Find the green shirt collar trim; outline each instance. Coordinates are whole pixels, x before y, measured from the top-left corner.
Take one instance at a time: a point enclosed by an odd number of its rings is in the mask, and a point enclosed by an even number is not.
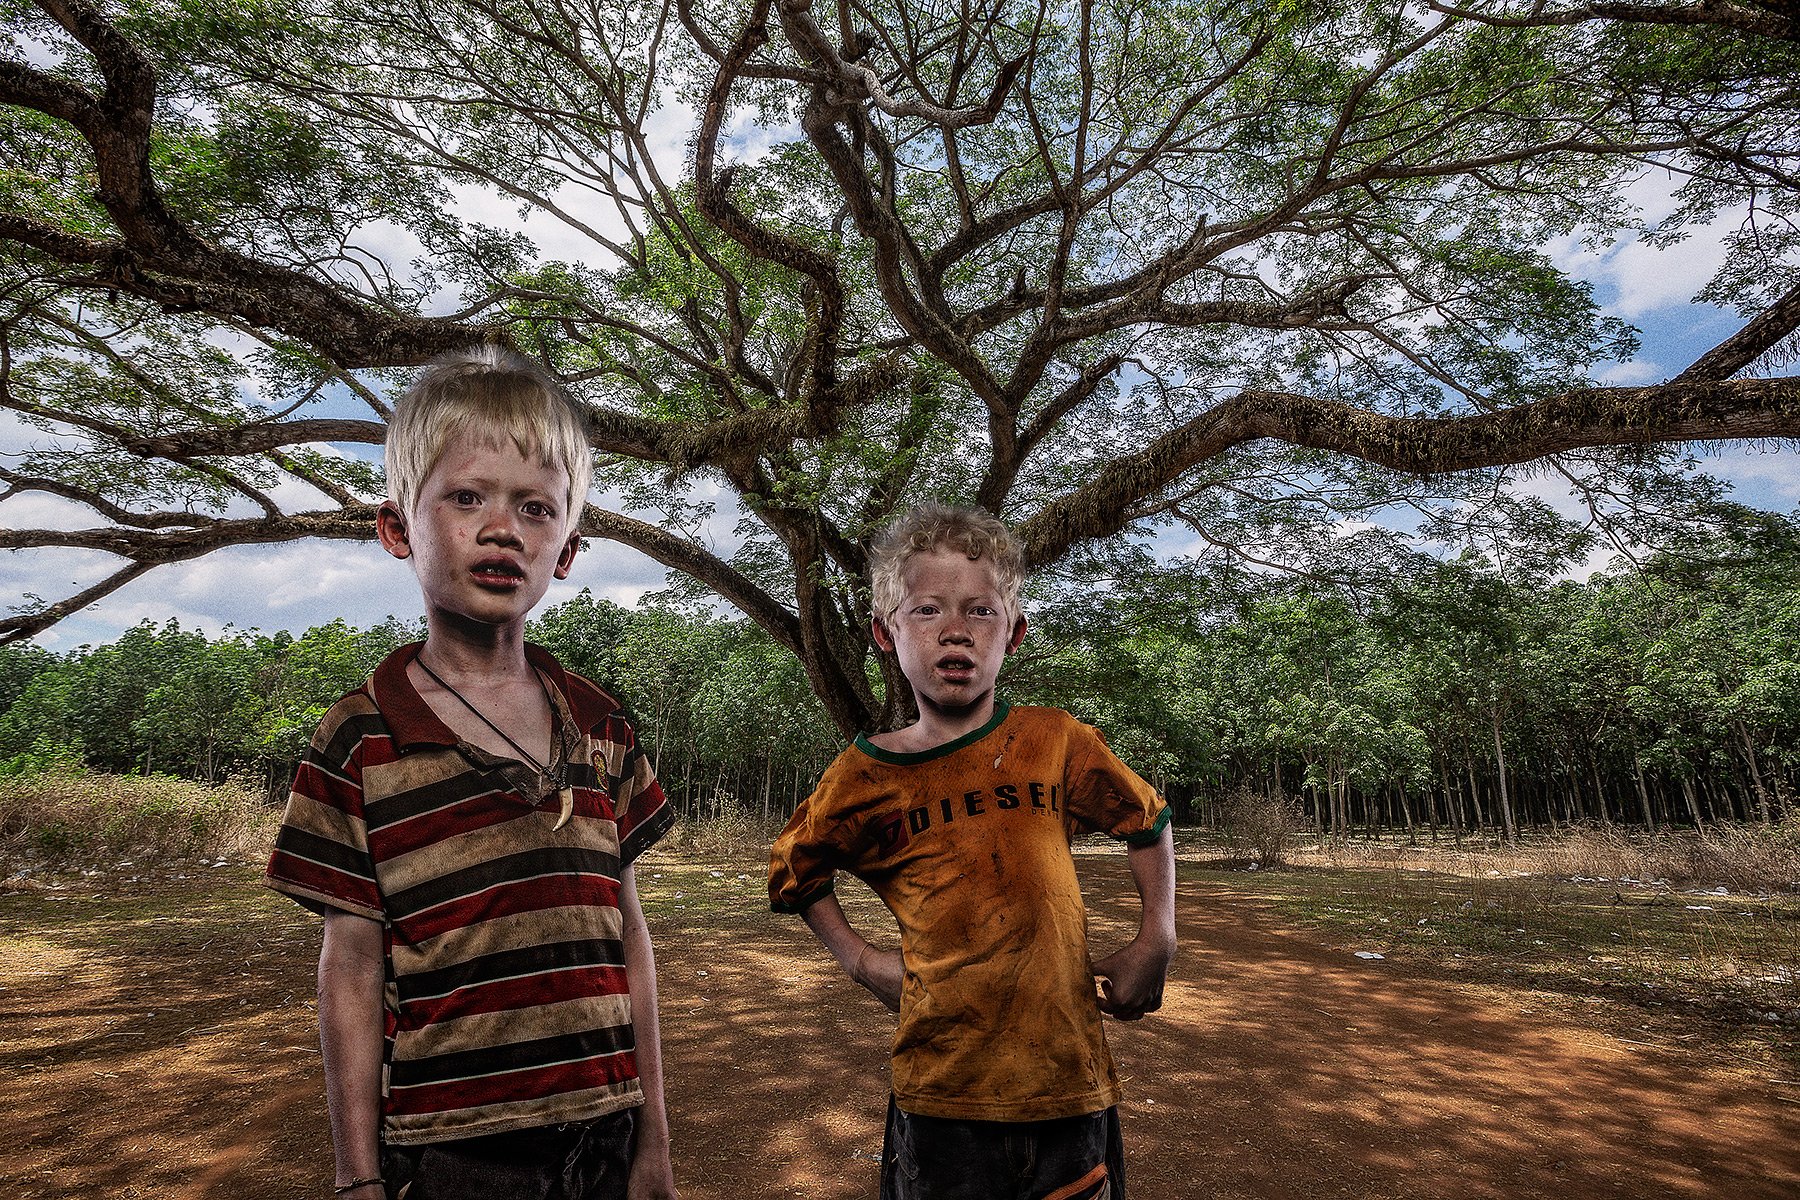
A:
[[[996,700],[993,714],[988,722],[982,726],[946,743],[923,751],[906,753],[888,751],[873,744],[866,734],[859,734],[854,744],[857,749],[877,761],[892,765],[915,765],[944,757],[980,740],[998,728],[1010,712],[1010,706],[1003,701]]]

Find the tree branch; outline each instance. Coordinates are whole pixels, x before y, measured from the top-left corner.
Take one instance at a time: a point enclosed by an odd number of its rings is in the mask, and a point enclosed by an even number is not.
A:
[[[1247,390],[1155,439],[1141,451],[1112,462],[1079,489],[1046,506],[1020,528],[1031,566],[1053,563],[1074,544],[1112,535],[1129,523],[1133,504],[1166,488],[1193,466],[1239,445],[1265,437],[1308,448],[1340,452],[1400,472],[1429,475],[1518,463],[1577,448],[1765,438],[1800,438],[1800,377],[1768,380],[1666,384],[1635,388],[1588,388],[1567,392],[1494,413],[1440,418],[1390,417],[1318,397]]]
[[[129,559],[129,564],[102,582],[36,612],[0,620],[0,646],[28,638],[158,566],[195,558],[226,546],[288,542],[311,536],[345,540],[365,540],[373,536],[375,509],[370,505],[284,516],[210,521],[195,527],[161,532],[144,529],[96,529],[69,531],[0,529],[0,550],[53,547],[100,550]]]
[[[153,568],[155,563],[132,562],[104,580],[65,599],[33,612],[0,619],[0,646],[17,643],[31,637],[120,588]]]
[[[0,481],[8,484],[6,491],[0,494],[0,501],[31,491],[41,492],[79,503],[120,524],[145,529],[192,527],[210,522],[212,518],[192,513],[167,511],[147,513],[137,513],[110,502],[98,493],[59,480],[26,476],[0,466]]]
[[[1796,284],[1741,329],[1702,356],[1674,379],[1676,383],[1697,383],[1729,379],[1800,328],[1800,284]]]
[[[121,234],[119,242],[96,241],[17,213],[0,215],[0,238],[24,244],[69,265],[104,265],[101,276],[83,282],[91,288],[124,291],[175,310],[202,308],[283,332],[316,347],[346,367],[419,363],[444,351],[473,345],[491,334],[478,327],[378,310],[321,280],[210,245],[180,223],[168,210],[151,174],[150,139],[156,99],[156,73],[142,55],[86,0],[39,0],[42,6],[90,51],[107,87],[98,101],[35,69],[14,64],[0,78],[0,99],[72,123],[90,147],[99,179],[97,197]]]
[[[1601,20],[1662,25],[1722,27],[1749,34],[1789,41],[1800,40],[1800,19],[1770,11],[1773,5],[1757,8],[1721,0],[1702,0],[1693,4],[1602,3],[1579,5],[1567,9],[1549,10],[1543,0],[1535,0],[1528,13],[1495,13],[1428,0],[1428,8],[1441,13],[1499,27],[1530,28],[1571,25]]]
[[[801,649],[801,630],[795,616],[739,571],[711,553],[661,527],[588,504],[584,511],[579,531],[585,536],[597,537],[630,546],[667,567],[681,572],[708,586],[754,620],[784,647],[798,655]]]

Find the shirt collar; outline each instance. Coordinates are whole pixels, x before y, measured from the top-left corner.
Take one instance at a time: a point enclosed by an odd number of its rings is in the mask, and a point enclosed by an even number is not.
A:
[[[406,670],[423,649],[423,643],[413,643],[396,649],[376,669],[369,683],[372,698],[397,746],[403,751],[422,746],[456,746],[461,741],[418,694]],[[615,700],[583,677],[569,675],[548,651],[528,643],[525,648],[528,662],[543,674],[560,711],[564,729],[575,734],[588,732],[619,707]]]

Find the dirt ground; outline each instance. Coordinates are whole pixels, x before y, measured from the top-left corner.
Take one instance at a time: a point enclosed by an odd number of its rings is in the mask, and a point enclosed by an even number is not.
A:
[[[1253,898],[1222,885],[1183,880],[1178,900],[1182,949],[1160,1014],[1139,1024],[1108,1027],[1130,1098],[1122,1109],[1133,1200],[1323,1197],[1771,1198],[1800,1196],[1800,1085],[1696,1049],[1648,1045],[1605,1033],[1574,1004],[1410,974],[1390,960],[1367,961],[1280,926]],[[216,872],[197,901],[193,885],[134,910],[129,932],[110,934],[105,921],[33,921],[29,914],[116,903],[104,895],[0,897],[0,1194],[10,1197],[327,1197],[331,1168],[311,998],[317,923],[285,900],[260,896],[250,872]],[[656,935],[677,1175],[686,1200],[795,1196],[848,1200],[875,1195],[891,1020],[874,1000],[837,976],[798,920],[764,912],[755,872],[645,863],[639,874]],[[1127,936],[1136,904],[1120,856],[1083,857],[1098,948]],[[869,920],[873,902],[851,900],[853,916]]]

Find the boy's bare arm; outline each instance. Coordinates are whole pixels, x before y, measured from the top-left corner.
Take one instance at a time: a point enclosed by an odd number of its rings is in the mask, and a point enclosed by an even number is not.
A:
[[[330,912],[325,916],[324,937],[318,968],[318,987],[320,1038],[338,1188],[359,1179],[375,1180],[381,1175],[379,1158],[380,1086],[383,1044],[383,992],[385,980],[383,932],[380,922],[346,912]],[[349,1200],[366,1200],[383,1195],[380,1184],[372,1183],[343,1194]]]
[[[1174,913],[1174,861],[1171,830],[1166,826],[1156,842],[1128,849],[1128,863],[1143,907],[1139,933],[1131,943],[1093,966],[1094,974],[1101,980],[1102,990],[1100,1009],[1120,1019],[1135,1020],[1160,1008],[1168,967],[1176,948]]]
[[[650,936],[635,885],[634,870],[628,865],[621,873],[620,910],[623,922],[622,941],[632,1013],[637,1068],[645,1099],[639,1114],[628,1188],[628,1200],[673,1200],[677,1195],[671,1163],[670,1133],[665,1101],[654,956]]]
[[[899,1012],[903,970],[902,956],[898,950],[877,950],[850,925],[836,896],[828,894],[803,910],[801,915],[811,930],[827,948],[852,980],[869,990],[892,1012]]]

